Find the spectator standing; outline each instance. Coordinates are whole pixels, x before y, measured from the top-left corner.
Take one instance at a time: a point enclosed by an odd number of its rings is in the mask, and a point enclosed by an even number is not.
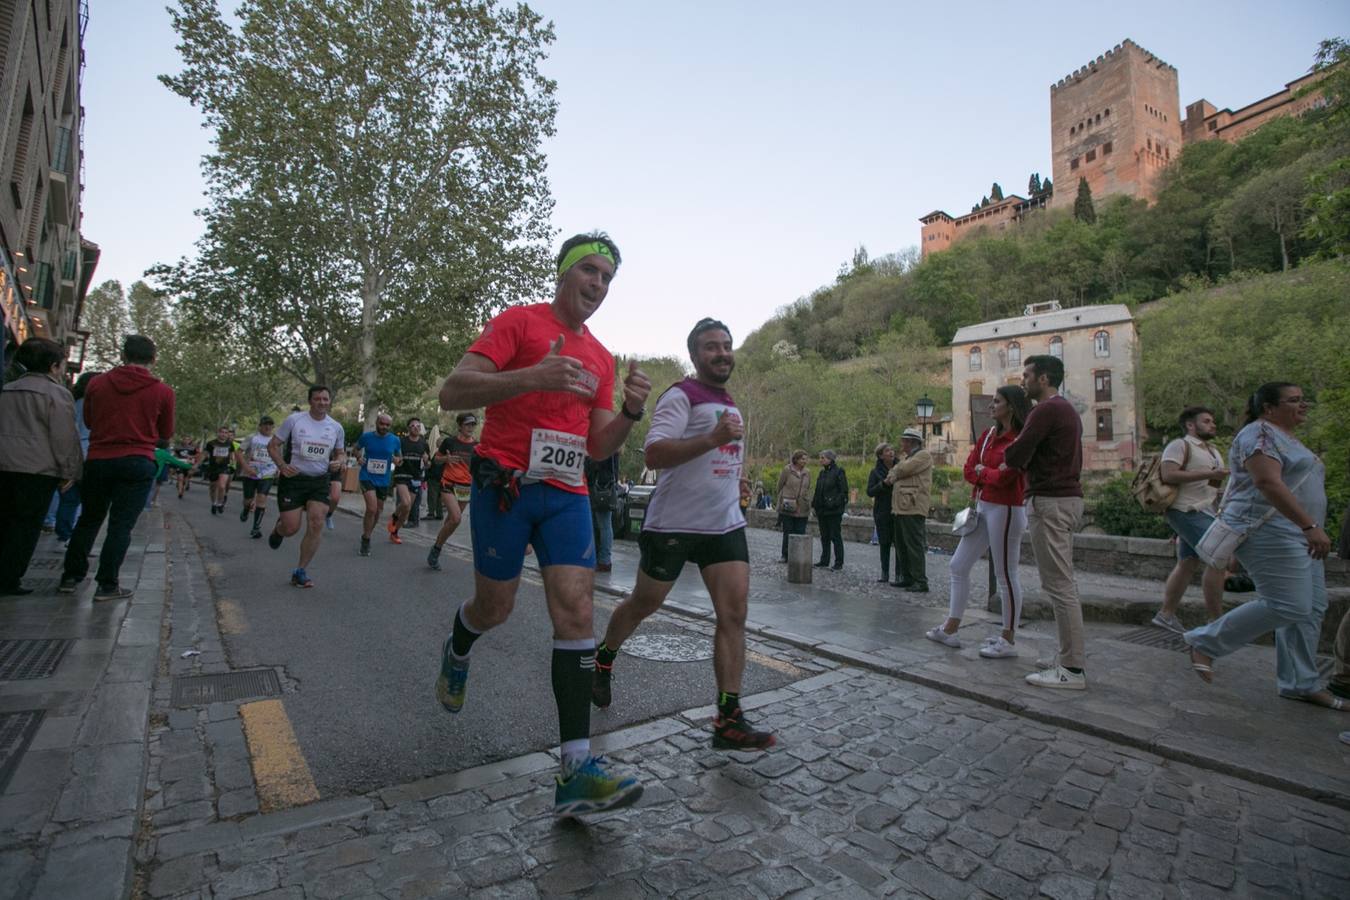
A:
[[[836,463],[836,452],[828,449],[821,452],[819,456],[821,471],[817,478],[812,504],[817,516],[822,546],[820,561],[816,564],[817,568],[831,567],[831,546],[834,550],[834,560],[832,568],[837,571],[842,569],[844,564],[844,548],[842,534],[842,519],[848,504],[848,485],[845,470]]]
[[[908,428],[902,433],[900,458],[884,479],[892,486],[892,510],[894,539],[898,548],[898,582],[894,585],[904,590],[916,593],[927,593],[929,588],[926,576],[926,522],[931,504],[932,457],[923,446],[923,436],[917,429]]]
[[[1028,526],[1043,589],[1050,597],[1059,640],[1058,656],[1041,671],[1026,675],[1026,681],[1034,686],[1075,690],[1086,690],[1084,634],[1082,612],[1073,572],[1073,538],[1083,512],[1083,494],[1080,479],[1082,463],[1082,422],[1076,409],[1058,392],[1064,377],[1063,361],[1049,354],[1029,357],[1023,372],[1023,388],[1028,399],[1036,402],[1018,438],[1005,449],[1005,466],[1026,471]]]
[[[21,584],[41,533],[44,517],[55,489],[69,490],[80,475],[81,455],[74,417],[74,399],[60,379],[65,357],[62,345],[44,338],[28,338],[15,353],[15,362],[28,371],[5,386],[0,394],[0,495],[4,498],[0,505],[0,596],[15,596],[33,593]]]
[[[885,479],[896,460],[895,450],[890,444],[882,442],[875,450],[876,463],[869,475],[866,494],[873,499],[873,516],[875,527],[876,542],[880,549],[881,573],[878,583],[889,583],[893,527],[891,508],[892,502],[892,487]],[[897,559],[897,575],[901,566]]]
[[[158,440],[170,441],[174,430],[175,392],[150,372],[156,357],[156,347],[149,337],[129,334],[123,345],[124,364],[91,381],[86,391],[83,416],[90,429],[90,443],[82,481],[83,508],[67,549],[59,592],[72,594],[89,570],[88,556],[105,519],[109,530],[100,552],[94,600],[126,599],[133,592],[119,586],[119,575],[132,532],[156,475],[155,451]]]
[[[59,541],[64,544],[70,540],[80,510],[81,498],[80,486],[78,480],[66,490],[59,493],[59,499],[55,523],[55,533]],[[84,396],[90,381],[100,373],[85,371],[79,376],[72,390],[74,402],[74,418],[80,446],[81,460],[87,455],[89,442],[89,429],[83,418]]]
[[[1230,484],[1218,515],[1224,525],[1246,536],[1235,553],[1256,585],[1256,597],[1204,626],[1185,633],[1194,671],[1206,682],[1212,681],[1212,661],[1235,651],[1267,632],[1274,631],[1279,696],[1339,710],[1350,709],[1350,705],[1322,686],[1316,658],[1321,622],[1327,607],[1324,561],[1332,543],[1323,526],[1327,509],[1324,468],[1319,458],[1296,438],[1294,432],[1307,418],[1308,404],[1302,388],[1289,382],[1264,383],[1248,400],[1247,423],[1235,437],[1229,453]]]
[[[598,461],[587,458],[585,469],[594,530],[596,535],[596,571],[600,573],[612,572],[613,512],[617,503],[617,488],[619,465],[619,453],[607,458]]]
[[[1177,562],[1165,583],[1162,607],[1152,620],[1153,624],[1179,633],[1185,630],[1175,615],[1183,595],[1201,561],[1194,548],[1214,519],[1220,485],[1229,472],[1211,442],[1218,432],[1212,411],[1202,406],[1188,406],[1178,416],[1184,435],[1166,445],[1161,458],[1161,481],[1178,489],[1176,497],[1163,516],[1177,536]],[[1226,570],[1206,566],[1202,578],[1202,591],[1208,619],[1212,621],[1222,615],[1222,599]]]
[[[782,470],[777,483],[778,511],[783,532],[781,561],[787,562],[789,536],[795,534],[806,534],[809,517],[811,493],[811,477],[806,465],[808,456],[804,450],[795,450],[791,457],[789,465]]]

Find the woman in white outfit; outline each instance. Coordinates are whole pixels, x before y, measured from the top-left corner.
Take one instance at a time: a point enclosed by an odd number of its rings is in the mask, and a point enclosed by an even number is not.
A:
[[[975,443],[964,467],[965,478],[972,486],[979,521],[973,532],[962,537],[950,563],[950,606],[947,621],[925,633],[929,639],[956,649],[962,645],[957,633],[969,599],[972,567],[987,551],[991,552],[1002,599],[1003,625],[1001,635],[988,639],[979,651],[981,657],[992,659],[1016,657],[1015,638],[1024,599],[1018,571],[1022,538],[1028,524],[1024,504],[1025,477],[1022,471],[1003,467],[1004,450],[1015,440],[1031,408],[1022,387],[1008,385],[998,388],[989,408],[996,424],[985,431]]]

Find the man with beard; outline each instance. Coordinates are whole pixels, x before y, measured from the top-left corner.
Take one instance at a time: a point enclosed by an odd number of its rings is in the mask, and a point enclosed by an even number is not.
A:
[[[386,413],[377,414],[374,432],[364,432],[355,444],[355,452],[360,466],[359,485],[365,504],[362,535],[359,547],[359,554],[364,557],[370,556],[371,547],[370,542],[372,533],[381,515],[383,506],[387,497],[393,471],[402,462],[400,437],[391,433],[392,417]]]
[[[459,713],[464,703],[471,648],[482,633],[505,622],[514,606],[527,546],[532,545],[540,566],[553,632],[551,680],[559,720],[561,772],[556,779],[554,813],[563,817],[631,805],[642,793],[642,786],[635,777],[613,773],[590,749],[590,693],[594,667],[593,596],[595,553],[583,467],[586,457],[605,458],[617,452],[643,413],[651,383],[634,362],[628,366],[618,412],[614,410],[615,361],[584,324],[603,303],[621,258],[613,241],[601,233],[570,237],[559,250],[553,302],[511,307],[492,319],[441,387],[440,404],[446,411],[487,408],[486,422],[471,465],[470,523],[474,554],[474,595],[454,616],[453,629],[443,646],[436,695],[447,712]]]
[[[1163,515],[1177,537],[1177,563],[1165,582],[1163,606],[1151,622],[1155,625],[1180,633],[1185,630],[1175,615],[1183,595],[1201,561],[1194,548],[1213,520],[1217,505],[1220,485],[1228,473],[1221,456],[1210,444],[1218,431],[1212,411],[1199,405],[1184,408],[1178,419],[1184,435],[1166,445],[1161,458],[1161,481],[1178,488],[1177,496]],[[1211,622],[1222,615],[1222,597],[1226,571],[1206,566],[1202,578],[1202,590],[1208,618]]]
[[[635,589],[614,611],[597,654],[592,700],[601,709],[610,705],[612,668],[622,642],[664,602],[687,560],[697,564],[716,613],[713,662],[718,691],[712,747],[730,750],[765,750],[776,742],[773,734],[753,729],[746,720],[739,703],[745,660],[745,628],[749,581],[746,523],[740,504],[743,463],[743,421],[725,386],[734,369],[733,343],[726,325],[708,317],[695,325],[686,341],[696,374],[669,388],[657,401],[644,449],[647,468],[664,470],[650,500],[639,540],[640,564]]]

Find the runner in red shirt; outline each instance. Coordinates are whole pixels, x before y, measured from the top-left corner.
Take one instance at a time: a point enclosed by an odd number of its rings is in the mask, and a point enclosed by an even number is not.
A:
[[[613,242],[602,233],[576,236],[563,243],[557,259],[557,286],[552,303],[510,308],[491,320],[443,385],[439,399],[444,410],[471,410],[486,406],[485,424],[471,464],[470,525],[474,549],[475,593],[456,613],[453,629],[443,647],[437,699],[453,714],[463,706],[471,645],[483,632],[504,622],[513,607],[527,545],[532,545],[539,561],[553,625],[552,683],[559,716],[562,770],[555,789],[555,814],[572,815],[632,804],[643,790],[636,778],[612,774],[590,751],[590,695],[595,659],[592,605],[595,551],[584,471],[585,457],[604,459],[619,451],[633,424],[642,418],[651,383],[633,362],[625,375],[621,410],[613,410],[614,359],[584,324],[604,300],[621,258]]]

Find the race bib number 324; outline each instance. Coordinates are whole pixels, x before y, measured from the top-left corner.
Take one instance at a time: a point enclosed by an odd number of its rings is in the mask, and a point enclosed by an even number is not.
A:
[[[581,436],[548,429],[534,429],[532,433],[529,468],[525,478],[534,481],[551,480],[572,486],[581,486],[584,482],[584,465],[586,457],[585,439]]]

